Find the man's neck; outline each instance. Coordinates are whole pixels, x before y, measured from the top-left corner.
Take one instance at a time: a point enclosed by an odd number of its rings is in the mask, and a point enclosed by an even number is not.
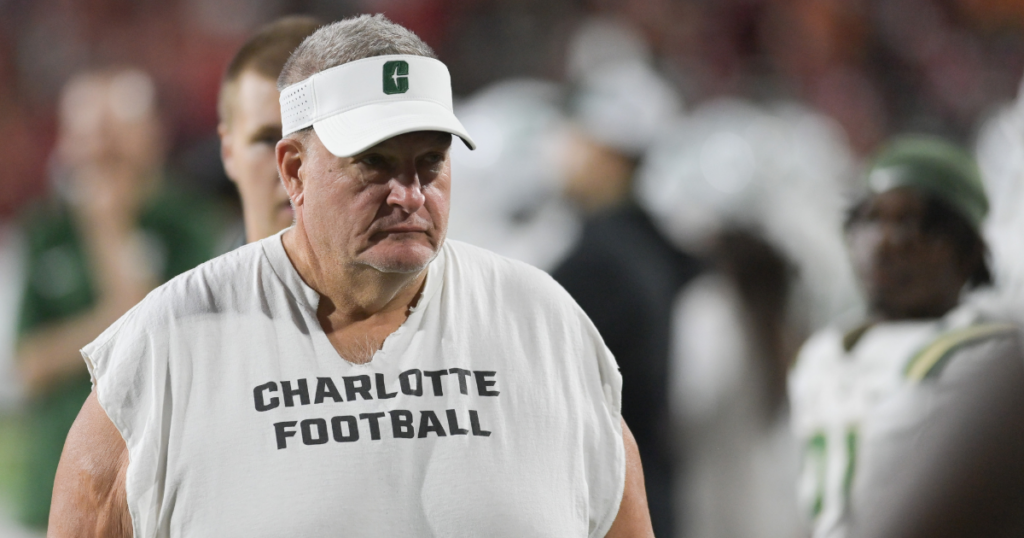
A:
[[[286,252],[303,281],[321,295],[318,316],[322,322],[329,320],[331,326],[337,329],[375,317],[391,318],[398,317],[404,320],[409,308],[415,305],[426,278],[427,268],[415,273],[386,273],[363,264],[341,264],[319,258],[299,226],[295,226],[283,235],[283,244]]]
[[[959,306],[958,300],[951,300],[941,303],[926,305],[918,305],[913,308],[887,308],[875,306],[869,313],[869,319],[879,322],[922,321],[941,319]]]

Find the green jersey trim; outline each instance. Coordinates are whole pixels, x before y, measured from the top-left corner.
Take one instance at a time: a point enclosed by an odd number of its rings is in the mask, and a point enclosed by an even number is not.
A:
[[[917,353],[908,363],[905,372],[906,378],[912,381],[920,381],[937,373],[953,353],[963,347],[991,338],[1010,334],[1017,329],[1014,325],[1005,323],[988,323],[968,327],[950,332],[943,335]]]

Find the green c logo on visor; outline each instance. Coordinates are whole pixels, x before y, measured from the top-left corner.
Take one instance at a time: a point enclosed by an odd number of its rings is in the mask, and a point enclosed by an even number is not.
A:
[[[406,93],[409,88],[408,76],[409,72],[409,66],[406,61],[398,60],[386,62],[383,66],[383,90],[386,95]]]

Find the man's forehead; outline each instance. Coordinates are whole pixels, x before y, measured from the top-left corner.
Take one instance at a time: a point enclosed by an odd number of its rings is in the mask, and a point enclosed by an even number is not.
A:
[[[281,126],[279,96],[275,81],[251,69],[244,72],[238,79],[236,91],[235,110],[237,118],[249,124],[272,124]]]
[[[899,186],[882,192],[872,193],[871,199],[877,202],[894,204],[909,205],[918,205],[923,202],[926,196],[925,192],[919,189],[909,186]]]
[[[881,211],[887,214],[905,216],[920,216],[925,210],[926,193],[911,187],[898,187],[879,193],[870,193],[865,200],[865,207],[870,208],[874,211]]]

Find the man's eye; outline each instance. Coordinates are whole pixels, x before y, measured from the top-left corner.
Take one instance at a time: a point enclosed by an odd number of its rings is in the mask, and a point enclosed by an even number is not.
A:
[[[439,163],[444,160],[444,155],[439,153],[433,153],[425,156],[423,158],[424,163],[430,165],[434,165]]]
[[[360,160],[368,166],[375,168],[381,168],[387,165],[386,160],[382,156],[378,155],[367,155]]]

